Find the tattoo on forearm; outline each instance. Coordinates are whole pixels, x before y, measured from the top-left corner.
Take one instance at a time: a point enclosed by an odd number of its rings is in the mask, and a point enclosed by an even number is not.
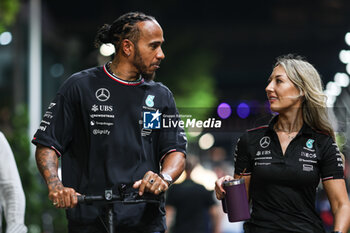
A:
[[[47,148],[38,148],[36,154],[36,160],[38,168],[40,172],[45,180],[47,184],[50,189],[56,188],[60,189],[62,188],[62,184],[58,177],[57,171],[58,165],[58,159],[55,153],[51,149]]]

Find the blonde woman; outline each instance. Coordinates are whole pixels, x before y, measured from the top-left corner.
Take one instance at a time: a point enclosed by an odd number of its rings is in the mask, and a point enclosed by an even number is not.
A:
[[[350,224],[350,206],[344,179],[343,163],[339,150],[335,142],[334,132],[329,122],[325,103],[326,99],[322,91],[322,84],[319,74],[311,64],[299,57],[287,56],[278,57],[271,75],[268,80],[266,91],[271,110],[278,113],[268,125],[247,131],[239,140],[235,152],[235,170],[234,179],[243,176],[252,205],[251,219],[245,223],[245,233],[276,233],[299,232],[318,233],[325,232],[322,222],[315,209],[316,189],[321,179],[331,205],[334,216],[334,232],[346,233]],[[220,200],[226,195],[221,183],[234,177],[224,176],[216,181],[216,197]]]

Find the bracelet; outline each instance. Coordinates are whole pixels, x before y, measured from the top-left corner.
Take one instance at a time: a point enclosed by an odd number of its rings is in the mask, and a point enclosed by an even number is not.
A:
[[[333,231],[330,233],[343,233],[340,231]]]

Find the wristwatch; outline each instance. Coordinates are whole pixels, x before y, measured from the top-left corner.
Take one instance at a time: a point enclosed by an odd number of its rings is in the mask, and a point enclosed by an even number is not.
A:
[[[168,183],[168,187],[169,186],[173,183],[173,179],[172,178],[169,174],[165,173],[160,173],[159,175],[162,179]]]

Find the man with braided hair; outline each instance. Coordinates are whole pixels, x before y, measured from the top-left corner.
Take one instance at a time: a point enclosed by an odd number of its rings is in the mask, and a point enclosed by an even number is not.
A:
[[[66,208],[69,232],[105,232],[103,220],[103,204],[83,205],[77,203],[77,194],[103,195],[105,190],[112,190],[115,195],[159,200],[161,204],[147,203],[143,202],[129,205],[114,202],[114,225],[118,232],[164,232],[166,228],[164,205],[164,193],[172,182],[180,175],[184,168],[187,139],[181,127],[161,128],[161,115],[173,116],[177,119],[178,114],[172,94],[165,85],[153,81],[154,75],[164,57],[161,46],[164,41],[162,29],[154,17],[136,12],[132,12],[121,16],[110,25],[104,25],[98,32],[95,43],[98,47],[103,43],[112,43],[115,47],[115,55],[112,61],[100,67],[96,67],[73,74],[61,87],[44,115],[42,122],[32,141],[37,146],[36,153],[37,165],[48,187],[50,200],[58,208]],[[62,173],[62,183],[58,176],[58,161],[61,157]]]

